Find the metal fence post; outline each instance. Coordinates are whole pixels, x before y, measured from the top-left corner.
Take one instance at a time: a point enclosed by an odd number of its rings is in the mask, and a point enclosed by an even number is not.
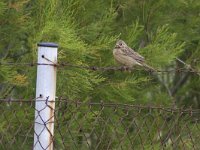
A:
[[[57,63],[57,53],[58,45],[54,43],[39,43],[38,46],[38,56],[37,75],[36,92],[35,113],[34,135],[34,150],[53,150],[53,145],[54,125],[54,117],[55,103],[56,81],[56,68],[55,64]]]

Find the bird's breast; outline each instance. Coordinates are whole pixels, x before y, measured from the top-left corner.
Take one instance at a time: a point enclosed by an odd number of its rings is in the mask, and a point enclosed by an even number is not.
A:
[[[122,51],[119,49],[114,49],[113,51],[113,55],[116,61],[121,64],[126,66],[131,67],[137,64],[140,65],[136,60],[129,56],[124,54],[123,51]]]
[[[121,55],[122,53],[120,49],[114,49],[113,51],[113,55],[116,56],[117,55]]]

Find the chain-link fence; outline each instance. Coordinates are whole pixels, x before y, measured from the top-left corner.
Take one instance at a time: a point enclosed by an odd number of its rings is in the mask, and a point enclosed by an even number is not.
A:
[[[130,68],[123,66],[118,67],[114,66],[106,66],[102,67],[94,66],[85,66],[61,62],[57,63],[57,45],[50,43],[40,43],[38,51],[38,63],[5,63],[1,62],[0,65],[23,66],[37,66],[36,99],[25,100],[19,99],[0,99],[0,150],[16,150],[20,149],[49,150],[55,149],[56,150],[76,149],[87,150],[116,150],[120,149],[125,150],[134,149],[138,150],[142,149],[149,150],[151,149],[156,150],[164,149],[175,150],[181,150],[200,149],[200,127],[199,123],[200,115],[200,110],[191,108],[179,108],[159,106],[153,106],[130,104],[109,103],[109,100],[103,102],[95,101],[70,100],[60,97],[55,100],[56,86],[56,69],[75,68],[86,69],[92,71],[127,71],[129,72],[143,69],[145,68]],[[190,74],[200,76],[200,72],[189,65],[178,59],[186,67],[166,70],[146,70],[151,76],[153,71],[157,74],[179,73]],[[6,94],[1,97],[7,97]]]
[[[121,104],[101,102],[90,102],[72,101],[61,98],[56,100],[55,110],[53,110],[54,124],[54,136],[51,136],[51,142],[53,142],[53,148],[58,150],[73,149],[94,149],[99,150],[122,149],[126,150],[131,149],[152,149],[156,150],[160,149],[179,150],[200,149],[200,125],[199,121],[200,117],[200,110],[177,108],[158,107],[141,105]],[[14,100],[2,99],[0,102],[0,118],[1,122],[0,127],[0,149],[12,150],[21,149],[32,149],[34,146],[34,124],[35,100]],[[52,122],[47,121],[43,122],[45,126],[41,133],[44,131],[46,126]],[[37,117],[39,117],[43,110],[40,110]],[[49,105],[50,101],[46,103],[46,107],[50,107]],[[42,145],[41,141],[36,141]],[[43,147],[43,149],[47,149],[48,147]],[[35,136],[40,136],[40,134]]]

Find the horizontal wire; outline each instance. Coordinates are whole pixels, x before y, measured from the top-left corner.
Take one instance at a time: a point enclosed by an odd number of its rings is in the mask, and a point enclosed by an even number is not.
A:
[[[144,69],[135,68],[131,68],[124,66],[108,66],[104,67],[90,66],[76,65],[68,63],[62,63],[62,62],[57,64],[49,63],[51,64],[45,63],[0,63],[0,65],[18,66],[29,66],[31,67],[39,65],[44,65],[58,67],[59,69],[65,67],[77,68],[89,70],[94,71],[128,71],[140,71]],[[145,71],[150,72],[167,73],[175,73],[173,72],[180,73],[184,73],[188,72],[197,74],[198,76],[200,73],[200,71],[195,70],[193,69],[177,68],[176,69],[162,70],[154,70],[156,71],[151,70],[147,70]]]
[[[27,66],[32,67],[40,65],[46,65],[53,66],[57,66],[55,64],[41,63],[15,63],[9,62],[11,63],[0,63],[0,65],[11,66]]]
[[[69,67],[80,68],[96,71],[128,71],[126,70],[131,71],[136,71],[134,70],[140,71],[144,69],[135,68],[132,68],[124,66],[108,66],[104,67],[90,66],[85,66],[77,65],[67,64],[59,63],[58,67],[63,67],[67,66]],[[194,70],[190,70],[183,68],[175,68],[177,69],[162,70],[158,70],[152,71],[154,70],[148,70],[148,72],[152,72],[167,73],[171,73],[176,72],[180,73],[185,72],[196,73],[200,73],[200,71],[197,71],[193,69]]]
[[[173,112],[190,113],[200,113],[200,109],[184,108],[183,107],[179,108],[170,107],[164,106],[159,105],[159,106],[154,105],[150,105],[140,104],[141,105],[135,104],[113,103],[103,102],[105,101],[97,102],[90,102],[92,101],[87,102],[83,102],[79,100],[68,100],[70,99],[59,97],[61,98],[56,98],[56,100],[40,99],[35,98],[31,99],[10,99],[12,98],[4,99],[0,99],[0,102],[11,103],[20,103],[37,102],[52,102],[58,103],[60,102],[69,104],[67,105],[74,104],[77,106],[77,105],[92,106],[109,107],[115,108],[119,108],[140,109],[140,110],[145,109],[152,110],[150,109],[157,110],[161,110],[173,113]]]

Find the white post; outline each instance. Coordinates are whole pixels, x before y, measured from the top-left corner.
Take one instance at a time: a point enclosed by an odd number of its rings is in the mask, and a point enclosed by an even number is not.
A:
[[[53,150],[53,145],[54,125],[54,117],[55,103],[56,81],[56,67],[57,66],[53,65],[57,63],[57,53],[58,45],[53,43],[39,43],[38,46],[38,58],[37,75],[36,92],[35,113],[34,135],[34,144],[33,149],[36,150]]]

